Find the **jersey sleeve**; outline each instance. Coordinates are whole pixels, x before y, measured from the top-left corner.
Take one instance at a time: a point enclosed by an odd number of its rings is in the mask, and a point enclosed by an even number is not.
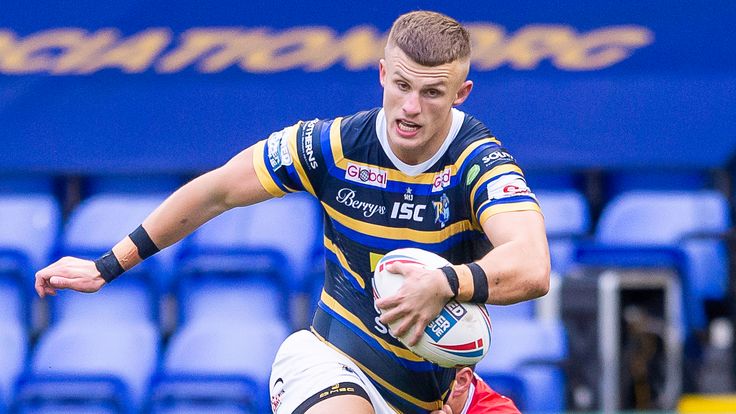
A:
[[[291,192],[306,191],[316,196],[319,191],[319,185],[324,170],[320,166],[321,153],[319,142],[321,128],[324,122],[316,120],[301,122],[273,133],[266,139],[260,141],[254,145],[253,162],[256,174],[262,186],[273,196],[279,197]]]
[[[536,197],[527,184],[521,168],[517,165],[513,156],[494,139],[480,146],[465,162],[466,167],[464,176],[470,207],[475,219],[475,223],[480,230],[484,222],[490,217],[501,212],[532,210],[541,212]]]

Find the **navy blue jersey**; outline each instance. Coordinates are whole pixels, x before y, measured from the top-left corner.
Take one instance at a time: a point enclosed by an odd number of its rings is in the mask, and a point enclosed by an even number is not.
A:
[[[270,194],[277,196],[296,191],[308,191],[321,202],[325,215],[324,245],[326,256],[326,274],[324,287],[312,327],[313,332],[324,341],[349,357],[365,372],[392,407],[401,413],[422,413],[439,409],[454,377],[454,369],[445,369],[424,360],[411,352],[398,341],[379,320],[372,293],[372,277],[376,263],[388,251],[403,247],[416,247],[436,253],[455,264],[465,263],[478,258],[478,245],[489,245],[480,225],[491,216],[505,211],[540,210],[514,159],[482,123],[454,108],[452,127],[442,147],[431,159],[418,165],[406,165],[395,156],[388,145],[385,118],[381,108],[341,118],[302,122],[275,133],[257,144],[254,153],[254,164],[260,182]]]

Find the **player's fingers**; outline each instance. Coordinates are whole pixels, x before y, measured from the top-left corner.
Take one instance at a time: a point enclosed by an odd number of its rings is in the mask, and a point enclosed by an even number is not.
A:
[[[407,333],[411,333],[414,326],[417,322],[416,323],[417,317],[412,315],[408,315],[402,318],[400,322],[393,331],[394,335],[398,337],[404,337]],[[413,345],[418,341],[411,342],[414,339],[412,334],[409,339],[411,345]]]
[[[45,280],[46,279],[40,278],[37,273],[34,283],[34,287],[36,292],[39,296],[39,297],[44,298],[46,294],[45,284]]]
[[[58,276],[53,276],[48,279],[49,286],[55,289],[64,289],[71,288],[74,283],[74,279]]]
[[[384,313],[389,310],[393,309],[400,304],[402,298],[396,294],[392,296],[385,297],[374,300],[376,305],[382,313]]]
[[[391,273],[404,275],[404,276],[408,275],[411,271],[416,270],[417,266],[418,265],[412,264],[403,263],[396,261],[386,264],[386,270]]]

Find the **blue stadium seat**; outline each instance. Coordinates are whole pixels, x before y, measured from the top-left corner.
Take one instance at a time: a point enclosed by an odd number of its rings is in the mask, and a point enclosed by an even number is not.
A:
[[[67,317],[78,317],[87,319],[90,314],[97,317],[121,315],[130,318],[141,315],[152,321],[158,321],[159,294],[168,288],[173,272],[174,261],[180,242],[150,258],[104,288],[98,295],[82,295],[64,292],[52,301],[53,308],[52,317],[55,322]],[[85,200],[73,211],[66,224],[60,247],[61,254],[93,258],[98,257],[137,227],[165,198],[164,194],[138,195],[100,194]]]
[[[60,227],[60,209],[55,199],[49,194],[17,194],[15,195],[0,195],[0,317],[4,320],[14,320],[30,327],[31,323],[31,306],[35,271],[48,263],[56,245]]]
[[[304,292],[306,282],[309,278],[320,233],[317,204],[314,198],[305,193],[288,195],[251,206],[231,210],[209,221],[193,234],[183,254],[179,271],[179,297],[184,313],[181,318],[186,318],[190,306],[184,298],[190,293],[200,291],[195,297],[203,297],[216,290],[217,282],[232,289],[231,295],[251,297],[253,304],[262,303],[259,313],[264,316],[269,315],[275,304],[286,320],[290,320],[288,305],[295,295]],[[254,292],[246,292],[250,288],[256,288]]]
[[[28,344],[28,339],[26,331],[22,325],[11,319],[5,319],[0,313],[0,351],[0,383],[0,412],[3,412],[3,407],[7,407],[11,405],[15,391],[15,382],[25,367]],[[0,298],[0,304],[3,299],[4,298]]]
[[[557,321],[515,320],[493,321],[493,335],[489,354],[476,365],[476,372],[493,387],[513,398],[522,412],[561,412],[565,410],[565,380],[562,366],[567,356],[567,341],[563,324]]]
[[[246,277],[239,277],[227,274],[210,274],[205,277],[183,277],[177,298],[179,313],[179,324],[187,324],[195,321],[216,319],[223,315],[233,314],[240,315],[255,315],[264,320],[278,320],[288,324],[288,313],[289,309],[285,296],[276,283],[271,280],[275,276],[268,273],[250,275]]]
[[[301,289],[311,265],[317,245],[321,246],[321,232],[318,205],[315,199],[306,193],[288,194],[282,198],[276,198],[257,204],[242,208],[233,209],[215,218],[198,230],[192,237],[190,254],[205,255],[238,249],[245,251],[252,251],[258,254],[271,252],[282,255],[280,266],[286,269],[289,276],[288,284],[295,288]]]
[[[553,271],[562,276],[566,274],[574,260],[575,244],[590,232],[591,221],[588,203],[583,194],[573,190],[561,190],[559,191],[538,191],[536,194],[545,218],[545,225],[550,248],[550,253]]]
[[[57,202],[52,195],[45,194],[17,194],[13,195],[0,195],[0,256],[5,258],[0,260],[0,269],[13,265],[9,262],[12,258],[17,260],[15,266],[20,267],[24,271],[37,269],[47,264],[57,241],[60,227],[61,213]],[[32,277],[28,285],[33,286]],[[27,272],[24,277],[28,276]]]
[[[153,324],[139,321],[119,322],[112,324],[104,322],[91,323],[63,322],[53,326],[41,337],[32,357],[29,369],[23,376],[18,386],[17,404],[24,409],[57,409],[59,404],[72,404],[81,410],[91,407],[95,409],[114,407],[119,412],[139,412],[145,401],[150,380],[155,370],[159,355],[159,334]],[[68,412],[77,412],[76,408]]]
[[[723,235],[731,226],[727,199],[721,193],[711,190],[685,191],[672,191],[640,190],[623,193],[609,202],[602,212],[595,234],[595,245],[582,248],[578,253],[578,260],[595,265],[605,264],[623,266],[653,265],[674,266],[681,272],[685,307],[689,326],[700,329],[705,327],[706,320],[704,301],[709,299],[720,300],[726,298],[728,279],[728,256]]]
[[[588,204],[583,194],[575,190],[569,189],[565,190],[544,190],[535,192],[545,218],[545,225],[549,244],[552,269],[552,277],[563,277],[573,265],[575,248],[579,240],[583,239],[589,231],[591,221]],[[489,311],[494,321],[506,320],[516,318],[534,318],[539,316],[537,308],[540,300],[555,300],[551,297],[517,303],[512,305],[489,305]]]
[[[278,321],[260,320],[257,314],[229,314],[206,320],[202,319],[190,322],[175,333],[165,354],[161,370],[152,391],[152,404],[155,412],[167,412],[174,406],[194,408],[203,404],[224,405],[248,412],[269,412],[268,380],[271,364],[278,348],[288,334],[286,326]]]

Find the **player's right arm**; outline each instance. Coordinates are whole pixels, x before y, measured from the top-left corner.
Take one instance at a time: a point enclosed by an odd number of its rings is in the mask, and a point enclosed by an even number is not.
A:
[[[264,188],[256,175],[253,159],[254,147],[250,147],[229,160],[226,164],[199,177],[186,184],[170,196],[143,221],[142,226],[158,249],[168,247],[191,233],[204,223],[231,208],[253,204],[273,197]],[[54,295],[57,289],[70,289],[82,292],[96,292],[106,283],[93,261],[70,257],[65,257],[37,272],[35,278],[35,288],[39,296]],[[112,248],[112,252],[124,270],[128,270],[142,261],[137,248],[128,235]]]

